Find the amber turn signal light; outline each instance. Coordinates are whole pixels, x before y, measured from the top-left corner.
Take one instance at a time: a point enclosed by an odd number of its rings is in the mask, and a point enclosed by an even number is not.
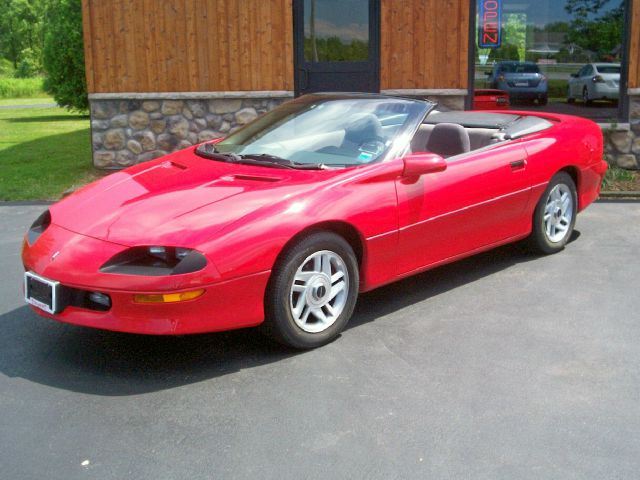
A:
[[[134,303],[172,303],[192,300],[201,296],[206,291],[203,289],[178,293],[160,294],[134,294]]]

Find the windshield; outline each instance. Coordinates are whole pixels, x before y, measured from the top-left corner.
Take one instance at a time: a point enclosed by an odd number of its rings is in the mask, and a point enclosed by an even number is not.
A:
[[[382,160],[400,138],[408,140],[421,121],[434,104],[426,101],[377,96],[360,96],[352,94],[316,95],[307,95],[283,104],[214,145],[203,145],[196,150],[200,155],[215,159],[249,163],[261,162],[293,168],[297,166],[321,166],[325,168],[332,168],[360,165]]]
[[[535,64],[523,63],[505,63],[500,66],[500,71],[504,73],[540,73],[539,67]]]
[[[620,74],[621,71],[621,67],[616,65],[596,65],[597,69],[599,73],[608,74]]]

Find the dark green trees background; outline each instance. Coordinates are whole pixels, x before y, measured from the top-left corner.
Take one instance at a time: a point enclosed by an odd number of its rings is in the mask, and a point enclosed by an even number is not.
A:
[[[88,105],[85,76],[82,31],[82,16],[80,0],[0,0],[0,76],[10,76],[20,78],[45,76],[45,88],[59,104],[71,109],[84,110]]]

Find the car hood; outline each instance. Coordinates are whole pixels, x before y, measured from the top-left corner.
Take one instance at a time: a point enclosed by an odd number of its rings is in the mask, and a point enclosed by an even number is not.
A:
[[[252,212],[290,199],[308,192],[319,184],[338,175],[340,171],[316,170],[296,170],[248,166],[203,159],[191,153],[179,152],[172,155],[116,173],[85,187],[51,207],[52,222],[68,230],[98,239],[129,246],[133,245],[154,244],[174,246],[192,246]]]

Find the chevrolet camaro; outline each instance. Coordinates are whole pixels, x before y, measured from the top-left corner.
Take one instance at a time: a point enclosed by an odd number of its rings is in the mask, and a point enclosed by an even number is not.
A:
[[[86,186],[58,202],[38,217],[25,235],[22,252],[25,299],[38,314],[63,322],[116,331],[170,335],[217,331],[257,326],[280,342],[298,348],[314,348],[337,338],[353,313],[358,294],[435,267],[507,243],[526,239],[536,252],[550,254],[562,250],[572,235],[577,214],[597,198],[606,167],[601,129],[591,121],[570,116],[525,112],[447,112],[428,101],[369,94],[335,94],[310,94],[284,104],[224,138],[194,146],[121,171]]]

